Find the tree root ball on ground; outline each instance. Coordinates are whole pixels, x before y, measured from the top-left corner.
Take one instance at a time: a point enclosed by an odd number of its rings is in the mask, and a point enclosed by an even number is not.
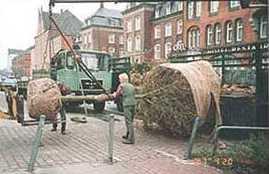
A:
[[[156,125],[163,130],[169,131],[171,134],[186,136],[190,135],[192,129],[193,119],[196,116],[206,118],[208,114],[210,105],[213,99],[215,103],[215,111],[219,117],[220,115],[219,103],[220,93],[220,79],[209,62],[203,61],[196,61],[198,62],[186,63],[184,64],[180,63],[168,64],[170,63],[163,64],[150,71],[146,77],[144,82],[143,89],[145,96],[138,103],[137,112],[137,116],[141,118],[144,122],[145,127],[151,128]],[[222,118],[217,118],[218,122],[220,122]]]
[[[31,118],[38,119],[41,115],[45,115],[47,119],[54,120],[55,120],[60,109],[61,105],[60,101],[61,93],[59,88],[56,82],[50,79],[46,78],[42,78],[42,79],[33,80],[29,82],[28,86],[27,97],[27,104],[29,115]]]

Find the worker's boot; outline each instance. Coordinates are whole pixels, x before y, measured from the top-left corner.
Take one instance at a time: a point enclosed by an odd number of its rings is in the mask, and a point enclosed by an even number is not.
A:
[[[62,123],[61,132],[62,135],[66,135],[66,123],[64,123],[66,122]]]
[[[53,128],[50,130],[53,132],[57,131],[57,123],[53,123]]]
[[[129,135],[128,133],[128,138],[122,141],[122,143],[127,144],[134,144],[135,143],[134,132],[134,128],[132,123],[128,125],[128,129]]]

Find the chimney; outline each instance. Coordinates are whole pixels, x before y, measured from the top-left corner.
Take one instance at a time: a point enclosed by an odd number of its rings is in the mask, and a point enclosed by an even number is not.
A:
[[[100,8],[104,8],[104,5],[102,1],[100,4]]]

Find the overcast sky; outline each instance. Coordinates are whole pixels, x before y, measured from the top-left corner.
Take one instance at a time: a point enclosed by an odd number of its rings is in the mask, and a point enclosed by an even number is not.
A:
[[[7,67],[7,52],[8,48],[25,49],[33,45],[34,45],[34,36],[36,35],[37,27],[37,17],[39,8],[43,7],[43,10],[48,11],[48,6],[49,0],[1,0],[0,7],[0,23],[1,21],[0,30],[0,69]],[[87,17],[90,16],[99,8],[100,4],[96,3],[82,3],[80,4],[58,4],[53,8],[53,12],[58,12],[62,9],[68,9],[75,15],[80,19],[83,20]],[[125,9],[126,5],[125,3],[120,3],[116,4],[112,3],[106,3],[104,7],[121,10]]]

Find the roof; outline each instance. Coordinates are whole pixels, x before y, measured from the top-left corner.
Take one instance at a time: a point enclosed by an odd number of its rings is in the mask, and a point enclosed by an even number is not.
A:
[[[74,15],[68,10],[66,10],[60,13],[53,13],[53,17],[60,28],[65,34],[70,35],[78,35],[81,27],[83,24],[83,22],[81,21]],[[41,13],[43,22],[43,27],[45,30],[46,32],[49,28],[50,22],[49,16],[49,13],[47,12],[42,11]]]
[[[122,15],[120,11],[112,9],[108,9],[103,7],[100,7],[93,15],[85,20],[85,24],[83,28],[94,25],[96,26],[109,27],[122,27]]]
[[[99,8],[95,13],[93,16],[98,16],[112,18],[116,18],[121,19],[122,17],[122,15],[120,11],[112,9],[105,8],[103,7],[104,8]]]
[[[126,9],[121,13],[124,15],[125,15],[131,12],[135,11],[144,7],[147,7],[154,8],[154,6],[159,2],[140,2],[142,3],[137,3],[133,5],[132,6],[130,2]]]
[[[9,48],[8,51],[9,56],[11,54],[17,54],[18,55],[23,53],[24,51],[25,50],[15,49]]]

